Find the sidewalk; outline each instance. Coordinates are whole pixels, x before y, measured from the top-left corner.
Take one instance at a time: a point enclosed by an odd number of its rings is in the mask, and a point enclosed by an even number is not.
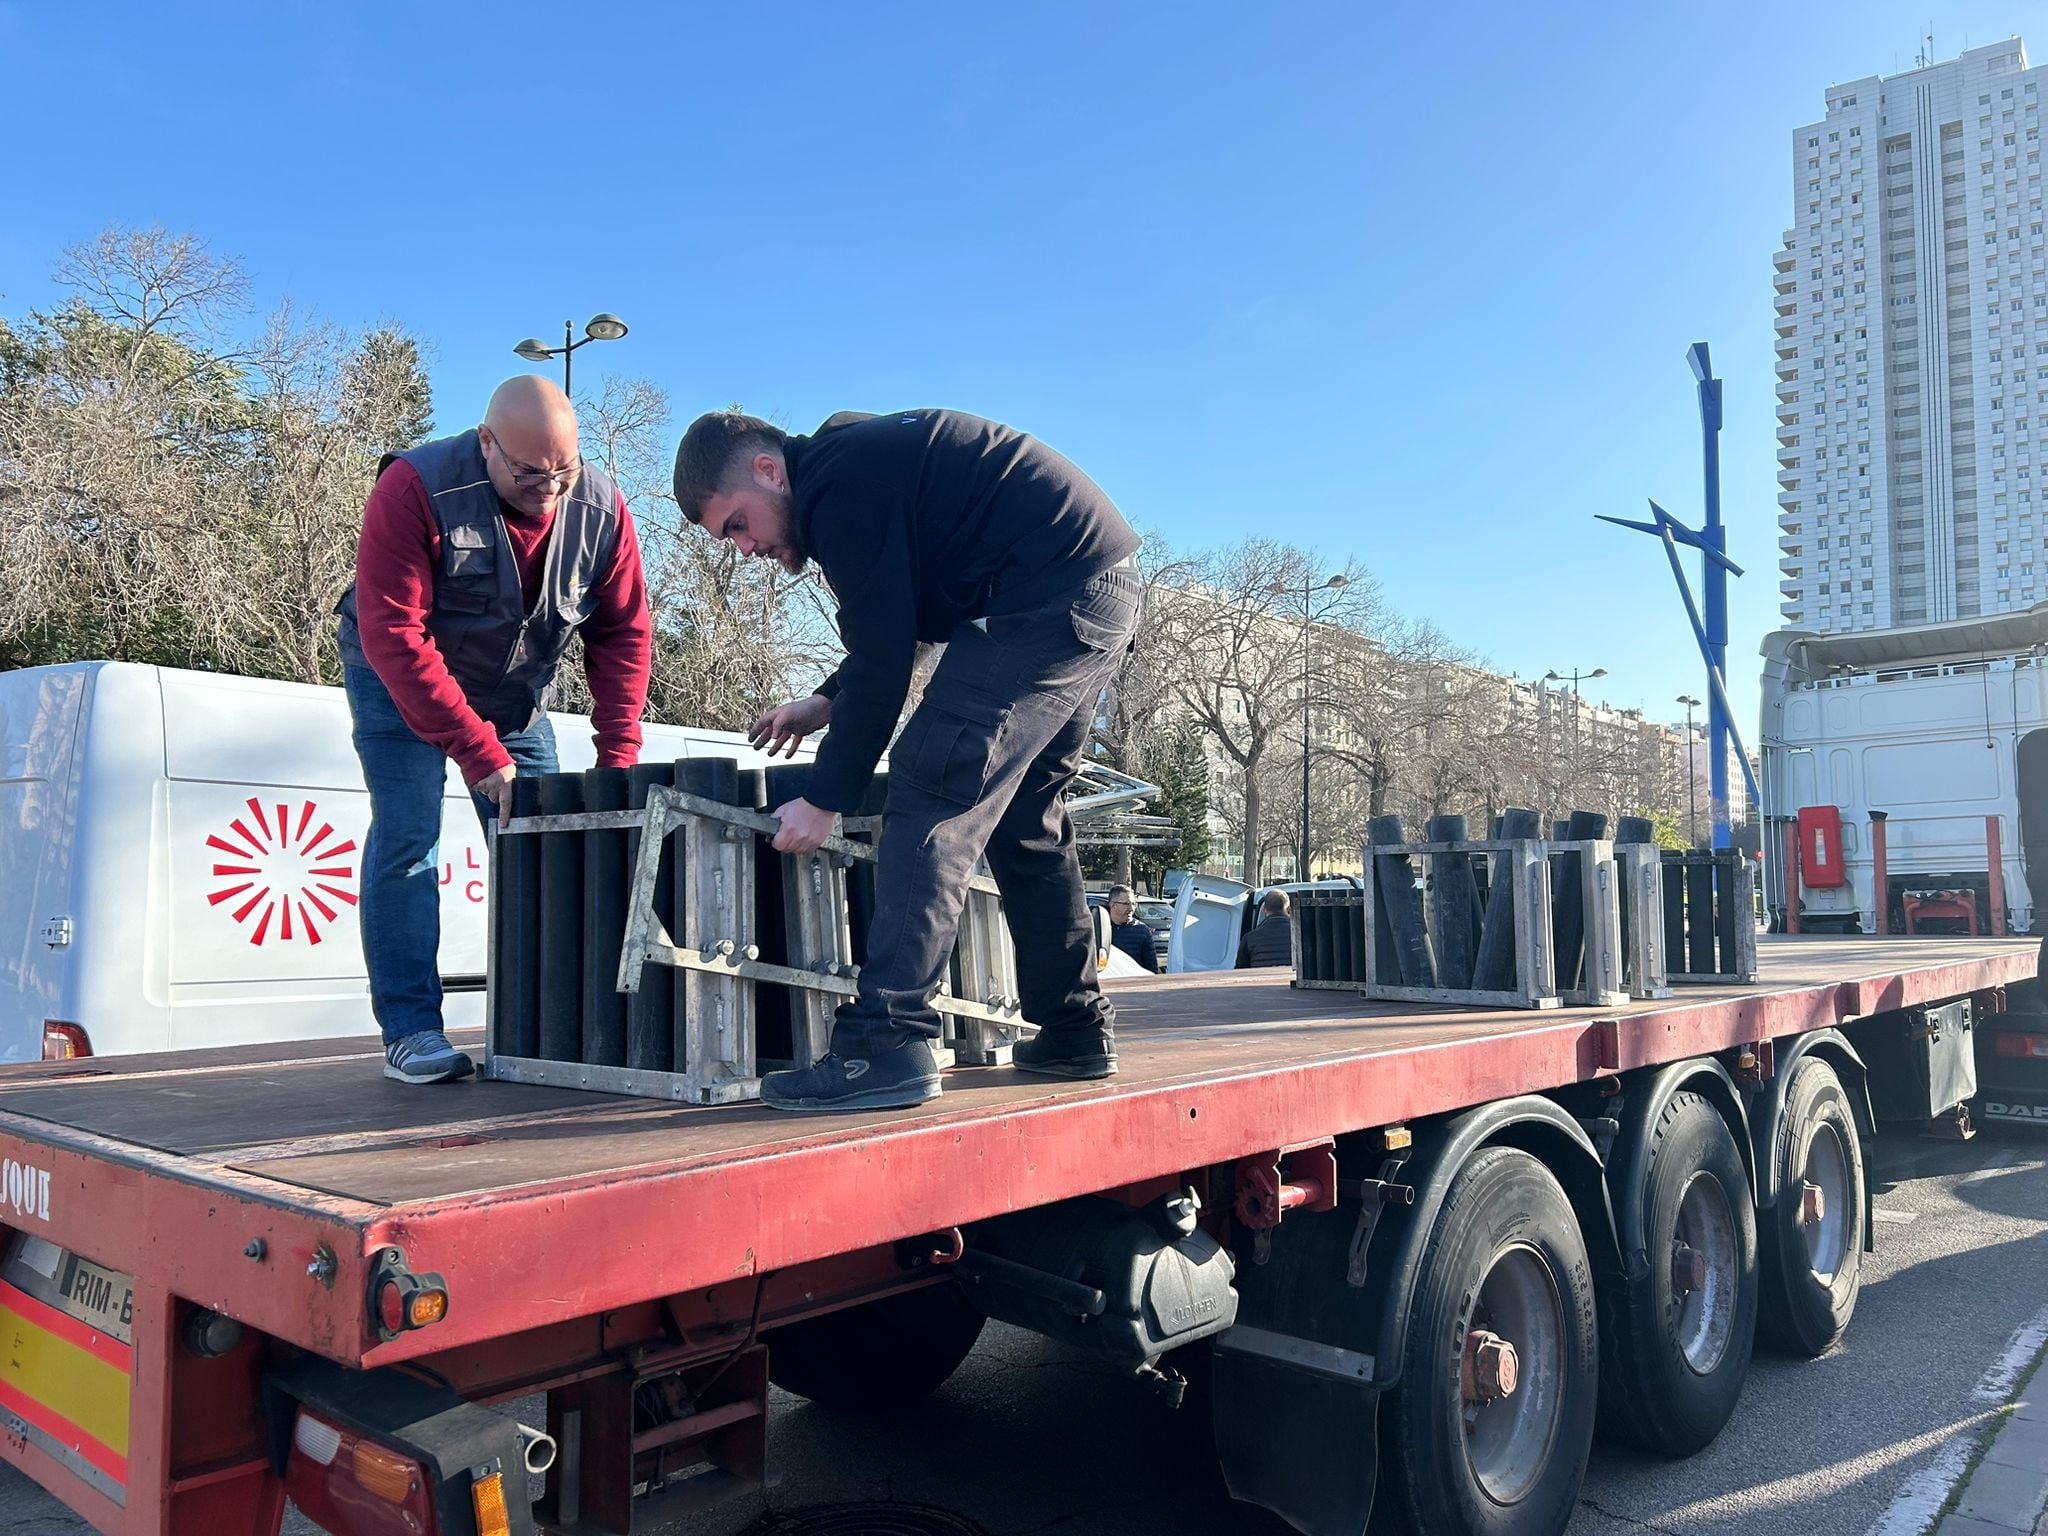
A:
[[[1956,1510],[1934,1527],[1937,1536],[2048,1536],[2048,1365],[2044,1365],[2019,1399],[1982,1458],[1958,1491]]]

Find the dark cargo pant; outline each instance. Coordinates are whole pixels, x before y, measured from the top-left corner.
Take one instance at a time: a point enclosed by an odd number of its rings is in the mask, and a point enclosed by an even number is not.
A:
[[[1015,944],[1023,1017],[1049,1030],[1091,1027],[1110,1018],[1096,979],[1093,937],[1074,840],[1062,797],[1086,750],[1102,691],[1112,680],[1137,627],[1143,586],[1134,563],[1097,574],[1067,597],[1022,613],[959,626],[917,707],[893,747],[878,859],[876,905],[857,997],[837,1010],[832,1049],[841,1057],[867,1057],[940,1032],[940,1018],[929,1004],[956,940],[969,880],[985,852]]]

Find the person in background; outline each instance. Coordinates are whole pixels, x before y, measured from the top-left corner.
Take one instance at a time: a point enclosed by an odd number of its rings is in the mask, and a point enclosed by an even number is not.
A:
[[[1111,943],[1150,972],[1159,972],[1155,935],[1148,926],[1136,920],[1136,899],[1131,886],[1119,884],[1110,888],[1106,904],[1111,926]]]
[[[1285,891],[1276,888],[1267,892],[1261,903],[1261,917],[1246,939],[1247,964],[1251,967],[1293,966],[1293,931],[1289,897]]]
[[[638,758],[651,666],[652,627],[639,546],[627,504],[609,478],[581,458],[574,410],[566,395],[547,379],[519,375],[494,391],[482,426],[385,457],[365,509],[354,584],[338,605],[345,692],[372,813],[363,858],[359,920],[372,1007],[386,1043],[385,1076],[416,1085],[462,1078],[474,1067],[444,1036],[438,956],[441,914],[436,862],[448,760],[454,760],[484,822],[507,820],[515,776],[556,770],[556,744],[542,700],[574,635],[581,633],[599,766],[630,767]]]

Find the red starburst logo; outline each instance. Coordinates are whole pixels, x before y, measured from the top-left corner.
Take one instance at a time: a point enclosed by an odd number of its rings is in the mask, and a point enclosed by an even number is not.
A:
[[[356,841],[342,838],[326,820],[319,820],[315,802],[300,801],[295,819],[285,801],[267,807],[252,797],[246,802],[248,817],[233,819],[227,831],[208,836],[205,846],[226,857],[212,866],[212,876],[224,883],[206,898],[216,908],[233,902],[232,919],[250,930],[249,942],[256,946],[301,938],[314,946],[322,942],[322,926],[338,919],[337,903],[355,906],[358,894],[339,882],[354,882]]]

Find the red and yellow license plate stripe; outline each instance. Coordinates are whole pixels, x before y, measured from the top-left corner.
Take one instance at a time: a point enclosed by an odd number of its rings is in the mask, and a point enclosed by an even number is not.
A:
[[[0,1281],[0,1405],[67,1446],[99,1471],[125,1484],[128,1449],[132,1348]]]

